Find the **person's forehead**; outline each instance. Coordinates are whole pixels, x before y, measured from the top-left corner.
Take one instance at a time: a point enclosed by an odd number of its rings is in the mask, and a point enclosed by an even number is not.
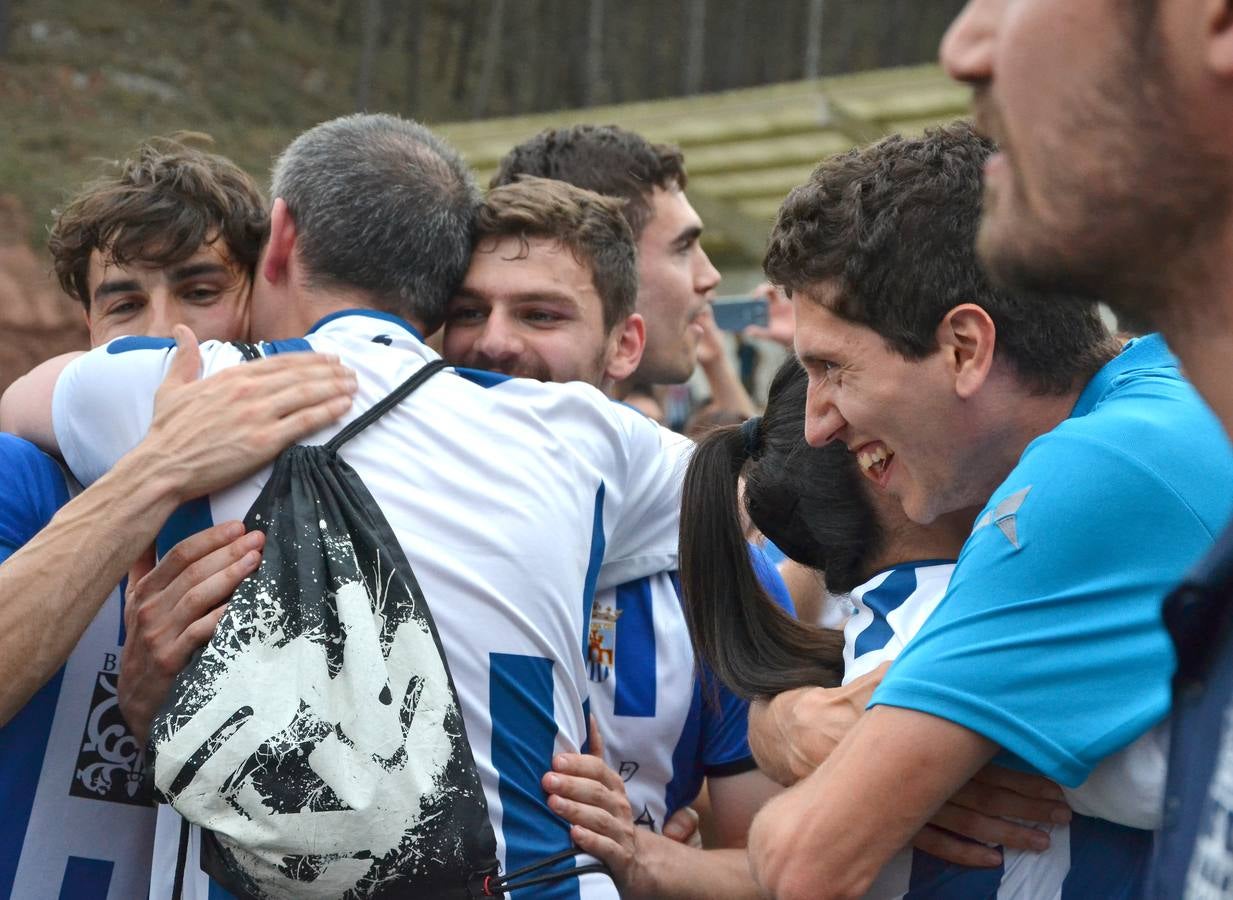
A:
[[[539,237],[520,238],[516,237],[483,238],[477,246],[463,284],[464,291],[494,299],[502,297],[513,298],[551,291],[569,296],[582,305],[599,304],[599,298],[594,288],[590,266],[576,257],[572,250],[555,239]]]
[[[93,286],[104,280],[123,276],[130,279],[143,280],[162,277],[176,271],[203,264],[220,264],[233,272],[236,268],[226,243],[220,239],[201,244],[190,256],[171,263],[158,260],[159,252],[157,248],[152,248],[143,253],[141,258],[129,260],[123,265],[117,263],[111,255],[110,249],[94,249],[90,256],[87,273],[87,281]]]
[[[684,192],[677,187],[663,188],[655,186],[650,196],[650,216],[639,238],[639,246],[651,242],[660,243],[674,240],[683,232],[693,229],[701,229],[703,224],[700,217],[689,202]]]
[[[834,354],[843,351],[864,353],[871,349],[885,349],[878,335],[870,327],[846,320],[835,314],[831,308],[837,299],[837,286],[827,281],[794,291],[792,299],[794,304],[796,323],[796,344],[800,355],[829,353]]]

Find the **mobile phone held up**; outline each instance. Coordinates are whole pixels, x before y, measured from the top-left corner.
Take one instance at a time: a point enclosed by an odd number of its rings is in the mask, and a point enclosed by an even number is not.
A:
[[[769,320],[768,311],[768,302],[765,298],[749,296],[727,296],[716,298],[712,304],[712,313],[718,328],[725,331],[739,331],[753,325],[766,326]]]

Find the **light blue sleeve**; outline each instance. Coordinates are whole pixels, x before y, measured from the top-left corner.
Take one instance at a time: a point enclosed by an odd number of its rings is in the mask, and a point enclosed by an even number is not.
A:
[[[1168,713],[1175,654],[1161,620],[1162,599],[1212,540],[1211,532],[1175,487],[1116,447],[1087,436],[1055,436],[1046,444],[1030,446],[1020,465],[992,499],[964,547],[945,599],[893,666],[871,702],[922,711],[958,723],[995,741],[1011,756],[1003,761],[1036,771],[1069,787],[1081,783],[1100,759],[1132,742]]]

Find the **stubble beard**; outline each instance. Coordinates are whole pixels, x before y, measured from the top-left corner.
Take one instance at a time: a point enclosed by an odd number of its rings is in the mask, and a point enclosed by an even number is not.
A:
[[[1049,224],[1027,209],[1021,173],[1012,169],[1010,197],[986,197],[990,214],[982,220],[977,250],[992,279],[1004,287],[1063,297],[1098,298],[1117,312],[1120,327],[1137,332],[1194,321],[1207,300],[1190,284],[1207,268],[1198,261],[1210,254],[1210,240],[1225,230],[1229,209],[1227,163],[1202,151],[1202,141],[1189,136],[1166,70],[1145,46],[1128,52],[1105,82],[1089,91],[1085,102],[1076,103],[1051,147],[1043,141],[1044,157],[1054,160],[1043,195],[1052,207]],[[1088,172],[1065,165],[1067,154],[1085,143],[1093,150]]]

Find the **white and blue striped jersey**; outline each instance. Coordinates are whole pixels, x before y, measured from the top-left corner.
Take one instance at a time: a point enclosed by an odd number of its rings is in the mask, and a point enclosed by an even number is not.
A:
[[[591,707],[603,736],[605,762],[622,777],[636,823],[658,833],[669,816],[695,799],[705,778],[736,775],[757,768],[748,743],[748,704],[705,670],[700,676],[680,599],[680,586],[676,572],[665,572],[597,592],[592,613],[587,668],[591,683]],[[792,606],[785,584],[761,551],[750,547],[755,568],[769,595],[790,611]]]
[[[1137,874],[1151,850],[1152,832],[1076,813],[1069,825],[1034,825],[1050,833],[1050,849],[1039,853],[1003,849],[1003,865],[997,868],[975,869],[949,864],[918,850],[901,851],[885,866],[866,896],[870,900],[901,898],[913,900],[967,900],[981,897],[1000,900],[1059,900],[1132,897]],[[952,561],[909,562],[883,570],[851,592],[850,598],[856,610],[845,626],[845,683],[898,656],[942,600],[955,566]],[[1106,759],[1093,774],[1093,782],[1104,769],[1106,781],[1125,774],[1127,762],[1136,763],[1145,749],[1140,745]],[[1127,886],[1126,894],[1110,893],[1109,886],[1120,883]],[[1128,790],[1136,785],[1123,781]]]
[[[560,385],[447,369],[347,445],[341,454],[362,478],[395,532],[428,601],[455,685],[506,872],[569,847],[568,826],[547,808],[540,781],[556,752],[577,752],[584,744],[589,683],[584,659],[595,591],[676,566],[680,480],[689,443],[583,384]],[[83,481],[96,479],[139,440],[149,426],[152,399],[173,352],[166,341],[127,337],[87,354],[67,369],[56,386],[53,408],[57,439],[70,467]],[[322,443],[436,356],[410,326],[393,316],[366,310],[328,315],[304,338],[262,345],[264,353],[311,349],[335,354],[358,374],[359,391],[350,414],[305,442]],[[242,518],[269,475],[267,469],[222,492],[181,508],[164,529],[166,547],[215,521]],[[534,890],[536,898],[616,897],[607,876],[589,875]],[[241,353],[229,344],[203,344],[203,375],[241,363]],[[156,879],[174,868],[174,858],[155,862]]]
[[[144,752],[122,721],[116,695],[119,653],[124,641],[122,594],[118,587],[107,599],[61,668],[0,731],[0,897],[24,900],[124,900],[144,894],[149,877],[155,813],[148,791],[143,790]],[[55,462],[32,445],[8,434],[0,434],[0,563],[40,531],[76,490]]]

